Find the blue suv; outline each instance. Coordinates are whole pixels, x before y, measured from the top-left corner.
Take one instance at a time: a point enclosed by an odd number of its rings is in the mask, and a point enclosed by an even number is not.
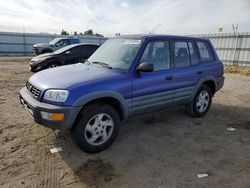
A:
[[[164,109],[170,106],[185,105],[188,112],[194,117],[203,117],[208,111],[212,101],[212,97],[218,90],[222,88],[224,81],[223,72],[224,74],[223,66],[209,40],[197,38],[163,35],[129,35],[113,38],[108,40],[84,63],[75,64],[42,71],[33,75],[27,82],[25,87],[20,90],[20,100],[24,108],[33,119],[37,123],[53,129],[70,130],[73,139],[79,146],[83,150],[89,153],[93,153],[101,151],[110,146],[118,134],[120,121],[130,117],[155,111]]]

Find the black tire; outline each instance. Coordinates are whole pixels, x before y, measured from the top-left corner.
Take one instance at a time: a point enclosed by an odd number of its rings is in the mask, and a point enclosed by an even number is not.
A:
[[[59,66],[60,66],[60,64],[56,62],[51,62],[53,63],[49,63],[46,68],[48,69],[49,68],[53,68]]]
[[[94,104],[86,107],[81,111],[71,131],[72,140],[84,151],[88,153],[95,153],[100,152],[104,150],[110,146],[118,135],[120,123],[120,119],[118,114],[114,109],[114,108],[109,105],[105,104]],[[112,118],[113,122],[113,127],[109,137],[105,142],[99,145],[93,145],[89,143],[85,137],[86,132],[84,131],[88,130],[86,128],[93,118],[99,114],[103,114],[102,113],[106,114]],[[97,134],[96,131],[95,134]]]
[[[212,101],[212,93],[210,87],[206,85],[202,85],[197,92],[192,102],[186,105],[186,109],[188,113],[194,117],[202,117],[209,111]],[[200,112],[197,106],[197,102],[199,95],[203,92],[207,92],[208,96],[208,100],[209,100],[207,105],[204,111]]]

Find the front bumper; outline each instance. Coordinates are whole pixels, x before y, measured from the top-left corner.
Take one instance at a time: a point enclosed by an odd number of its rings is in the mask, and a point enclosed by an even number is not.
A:
[[[41,53],[39,48],[33,47],[33,50],[35,55],[39,55]]]
[[[37,123],[50,128],[62,130],[70,130],[77,116],[81,109],[81,107],[74,107],[58,106],[45,103],[38,101],[31,96],[28,90],[25,87],[20,90],[20,101],[22,105],[26,111],[34,120]],[[55,121],[51,120],[43,119],[41,114],[42,110],[43,112],[54,113],[63,113],[64,115],[64,119],[60,121]]]
[[[37,72],[43,69],[45,69],[39,64],[35,65],[30,63],[30,70],[33,72]]]

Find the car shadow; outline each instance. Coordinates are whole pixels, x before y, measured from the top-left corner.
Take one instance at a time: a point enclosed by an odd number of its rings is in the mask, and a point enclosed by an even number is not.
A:
[[[238,135],[241,136],[250,131],[250,118],[249,116],[250,108],[244,108],[236,106],[226,106],[215,102],[206,116],[202,118],[193,118],[187,114],[182,106],[151,114],[141,116],[122,122],[119,134],[116,140],[111,147],[104,151],[96,154],[88,154],[82,151],[72,143],[69,133],[65,133],[59,132],[55,141],[55,145],[61,145],[65,151],[59,153],[62,158],[74,173],[75,178],[72,184],[83,184],[88,186],[103,187],[109,187],[116,184],[126,184],[127,178],[136,182],[141,177],[146,175],[158,178],[163,177],[168,173],[171,174],[173,170],[177,173],[187,173],[188,178],[191,172],[195,173],[197,169],[192,166],[200,162],[209,173],[215,165],[220,166],[225,157],[225,153],[230,152],[235,153],[235,157],[230,160],[237,160],[237,150],[229,148],[227,151],[223,149],[224,144],[242,142],[243,146],[246,143],[238,137],[234,137],[230,140],[227,138],[229,133],[225,131],[228,126],[241,130]],[[208,164],[204,165],[201,161],[196,161],[197,158],[206,159]],[[62,183],[68,181],[66,175],[61,179]]]

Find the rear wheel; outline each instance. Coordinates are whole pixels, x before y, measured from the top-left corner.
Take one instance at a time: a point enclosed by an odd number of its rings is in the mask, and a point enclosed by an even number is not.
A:
[[[102,151],[110,146],[118,135],[119,127],[120,119],[119,121],[119,116],[115,110],[111,106],[104,104],[99,105],[91,105],[86,107],[81,113],[72,130],[71,129],[71,134],[72,138],[83,151],[90,153],[96,153]]]
[[[194,117],[201,117],[205,115],[209,110],[211,105],[212,99],[212,94],[210,88],[206,85],[202,85],[196,94],[192,102],[186,105],[187,112],[193,116]]]

